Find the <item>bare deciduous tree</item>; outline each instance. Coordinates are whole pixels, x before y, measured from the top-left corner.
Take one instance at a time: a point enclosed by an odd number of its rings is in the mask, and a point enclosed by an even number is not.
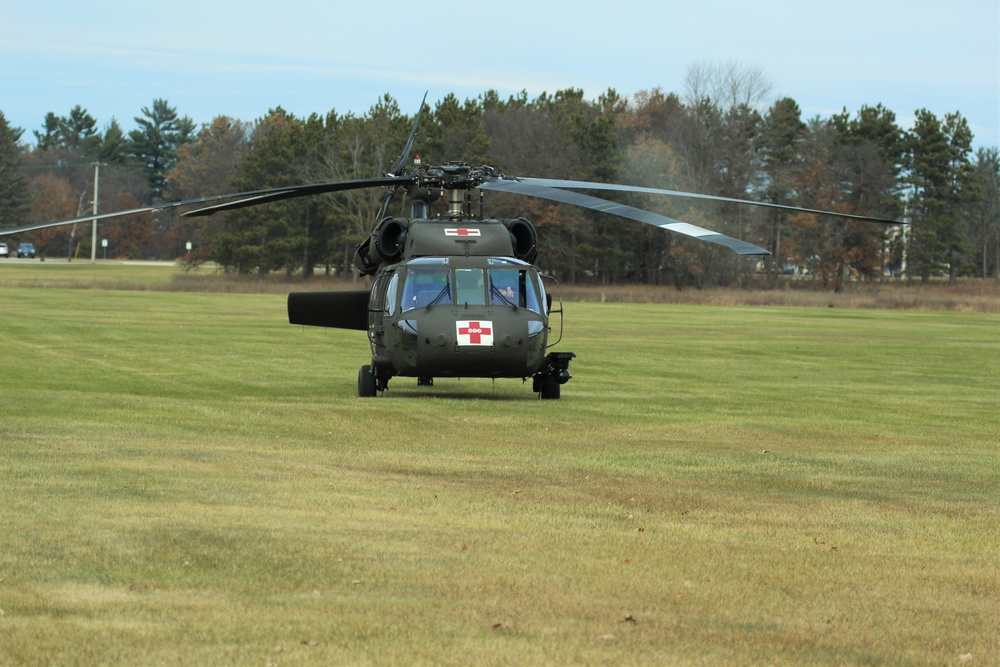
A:
[[[684,81],[684,102],[692,108],[707,100],[724,110],[741,106],[756,108],[765,103],[773,87],[761,68],[755,66],[743,65],[734,61],[718,64],[701,61],[688,66]]]

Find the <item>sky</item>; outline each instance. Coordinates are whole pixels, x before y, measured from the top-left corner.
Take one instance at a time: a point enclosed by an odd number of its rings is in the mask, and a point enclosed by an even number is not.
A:
[[[89,0],[0,0],[0,112],[30,140],[48,111],[64,117],[79,104],[104,127],[114,116],[126,131],[135,127],[134,117],[160,97],[200,125],[221,114],[252,122],[278,105],[299,116],[330,112],[363,114],[388,92],[406,114],[415,114],[425,90],[431,105],[452,92],[462,101],[494,88],[503,98],[525,91],[531,96],[576,87],[591,101],[612,87],[623,97],[654,88],[681,94],[690,66],[734,64],[759,70],[772,85],[771,99],[792,97],[806,119],[882,103],[907,130],[917,109],[926,108],[939,117],[957,110],[971,124],[975,147],[1000,146],[1000,0],[767,0],[635,1],[539,0],[396,2],[293,0]]]

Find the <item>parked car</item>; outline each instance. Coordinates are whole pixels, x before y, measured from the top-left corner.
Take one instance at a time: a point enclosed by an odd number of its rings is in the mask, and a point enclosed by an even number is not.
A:
[[[5,243],[0,243],[0,257],[6,258],[9,257],[10,251],[8,245]]]
[[[18,247],[17,254],[17,258],[26,257],[34,258],[36,253],[35,248],[32,243],[21,243]]]

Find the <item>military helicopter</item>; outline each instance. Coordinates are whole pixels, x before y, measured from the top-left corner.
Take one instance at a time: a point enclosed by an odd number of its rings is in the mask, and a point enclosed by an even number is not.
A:
[[[370,290],[290,293],[287,305],[290,324],[368,331],[372,360],[358,369],[358,397],[373,397],[386,390],[392,377],[413,377],[421,387],[443,377],[516,378],[532,381],[533,391],[543,399],[560,399],[561,386],[571,379],[569,365],[575,353],[551,350],[562,338],[562,304],[557,309],[544,283],[555,284],[533,264],[539,247],[535,227],[527,218],[493,219],[484,216],[484,192],[507,192],[559,202],[634,220],[729,248],[740,255],[770,255],[764,248],[717,232],[575,190],[634,192],[738,203],[899,225],[893,220],[708,195],[618,184],[508,176],[493,166],[472,166],[458,161],[429,166],[414,157],[410,171],[406,173],[420,119],[419,111],[395,170],[380,177],[285,187],[222,195],[0,230],[0,236],[47,227],[177,207],[224,202],[185,212],[182,216],[199,216],[298,197],[363,188],[383,187],[387,189],[373,234],[356,248],[354,263],[361,275],[373,277]],[[389,204],[401,187],[410,200],[410,218],[388,216]],[[553,315],[559,315],[559,340],[549,342]],[[442,214],[430,215],[431,204],[444,203]]]

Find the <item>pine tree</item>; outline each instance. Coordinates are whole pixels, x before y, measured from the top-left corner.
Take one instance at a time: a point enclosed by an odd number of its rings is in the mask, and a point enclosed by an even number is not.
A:
[[[976,197],[971,207],[973,232],[978,248],[977,256],[978,272],[984,279],[990,276],[1000,277],[1000,149],[992,147],[977,149],[974,180],[976,192]]]
[[[801,117],[801,111],[797,103],[790,98],[782,98],[771,106],[764,118],[759,145],[762,159],[762,168],[765,175],[765,183],[762,195],[765,201],[785,205],[794,204],[795,180],[801,170],[801,145],[806,133],[806,126]],[[787,212],[772,209],[764,215],[769,222],[768,228],[769,246],[773,254],[769,260],[773,271],[781,270],[787,259],[794,259],[796,264],[802,265],[793,243],[783,248],[783,237],[788,235]]]
[[[24,177],[20,170],[22,160],[21,149],[18,143],[23,133],[22,128],[14,128],[9,125],[3,113],[0,111],[0,227],[16,226],[23,223],[28,207],[28,188]]]
[[[98,150],[99,160],[103,163],[114,165],[122,165],[127,162],[129,146],[123,130],[115,118],[112,118],[106,127]]]
[[[156,199],[161,198],[166,187],[167,174],[176,161],[178,148],[194,139],[196,127],[190,116],[179,117],[175,107],[170,107],[166,99],[154,99],[152,108],[142,107],[143,116],[133,118],[140,128],[129,132],[130,154],[148,169],[148,181]]]
[[[233,212],[226,217],[228,230],[215,237],[216,260],[228,269],[246,274],[256,271],[260,276],[281,268],[290,271],[300,262],[302,250],[307,241],[305,223],[309,203],[303,199],[293,199],[258,207],[244,208]],[[233,182],[236,188],[245,191],[269,188],[301,183],[299,172],[307,150],[303,122],[279,107],[259,122],[253,133],[251,148],[238,170],[243,174]]]
[[[908,272],[920,276],[922,282],[928,281],[930,276],[946,272],[952,279],[958,272],[965,248],[960,226],[964,200],[968,195],[973,169],[969,159],[972,135],[965,120],[958,113],[948,114],[942,123],[930,110],[922,109],[917,111],[914,127],[907,136],[909,177],[914,189],[911,240],[907,250]]]

